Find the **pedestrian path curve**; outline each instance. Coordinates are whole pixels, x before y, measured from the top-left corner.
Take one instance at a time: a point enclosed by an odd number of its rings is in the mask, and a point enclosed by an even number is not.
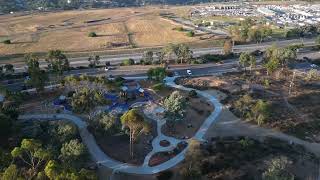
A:
[[[87,123],[80,118],[74,115],[68,114],[37,114],[35,115],[23,115],[19,116],[19,119],[27,121],[34,120],[41,120],[50,121],[61,120],[65,120],[69,121],[73,123],[78,127],[80,135],[84,144],[85,144],[92,158],[99,166],[103,166],[112,169],[113,171],[120,172],[136,174],[154,174],[171,168],[175,166],[183,160],[188,147],[171,159],[165,162],[153,167],[149,166],[149,161],[151,157],[155,154],[159,152],[169,151],[173,149],[179,143],[183,141],[175,138],[166,136],[161,133],[161,128],[165,123],[165,121],[157,121],[157,128],[158,136],[153,139],[152,143],[153,149],[145,158],[144,162],[142,166],[136,166],[118,161],[113,159],[105,154],[100,148],[96,142],[94,137],[87,129]],[[197,132],[193,138],[198,140],[203,141],[204,136],[207,131],[217,118],[221,112],[222,106],[217,99],[213,96],[205,92],[182,86],[175,83],[175,77],[167,77],[165,79],[166,85],[171,87],[185,91],[189,91],[194,90],[201,96],[205,98],[214,105],[215,109],[213,113],[208,117]],[[160,146],[160,141],[165,140],[170,142],[171,145],[167,147]]]

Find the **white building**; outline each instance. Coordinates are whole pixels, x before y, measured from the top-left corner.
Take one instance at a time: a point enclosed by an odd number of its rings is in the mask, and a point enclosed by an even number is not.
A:
[[[270,9],[264,7],[260,7],[256,10],[259,12],[267,16],[275,16],[276,14],[276,12]]]

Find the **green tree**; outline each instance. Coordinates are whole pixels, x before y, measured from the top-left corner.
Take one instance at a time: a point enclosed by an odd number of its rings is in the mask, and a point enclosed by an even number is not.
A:
[[[89,63],[89,67],[94,68],[98,65],[100,64],[100,56],[98,55],[90,55],[88,59]]]
[[[169,64],[170,61],[173,60],[176,55],[177,49],[176,51],[177,47],[177,46],[173,44],[170,44],[166,46],[162,49],[163,57],[164,55],[163,59],[164,63]]]
[[[126,59],[121,63],[125,66],[134,65],[135,63],[136,62],[132,59]]]
[[[97,37],[97,34],[94,32],[90,32],[88,35],[88,37]]]
[[[72,98],[71,100],[71,104],[75,112],[81,113],[85,112],[86,113],[90,112],[93,108],[99,105],[107,104],[108,103],[105,99],[102,92],[101,92],[97,90],[87,88],[83,88],[74,93]]]
[[[163,51],[159,51],[161,52],[156,52],[156,57],[157,55],[158,61],[162,64],[164,64],[164,57],[165,55]]]
[[[280,65],[278,59],[274,58],[270,59],[267,61],[268,62],[264,64],[264,66],[267,70],[267,73],[268,75],[272,73],[280,67]]]
[[[161,81],[165,78],[166,74],[166,72],[165,68],[159,67],[155,67],[157,68],[150,68],[147,73],[149,79],[153,79],[157,81]]]
[[[307,76],[305,78],[306,81],[310,81],[315,80],[315,81],[320,79],[320,76],[318,74],[318,70],[316,69],[311,69],[307,72]]]
[[[189,46],[188,46],[184,44],[179,44],[175,49],[175,53],[178,58],[177,59],[181,64],[185,62],[188,63],[190,63],[190,61],[192,58],[193,53],[190,49]]]
[[[261,33],[258,29],[252,28],[250,29],[249,29],[248,33],[248,37],[249,41],[253,41],[257,43],[258,43],[261,37]]]
[[[11,152],[12,157],[21,159],[26,165],[30,167],[31,173],[31,178],[35,176],[38,172],[39,167],[47,160],[49,159],[51,155],[49,151],[43,148],[41,143],[39,141],[32,139],[23,139],[20,147],[15,147]]]
[[[163,103],[164,107],[166,110],[166,115],[170,117],[174,117],[176,120],[180,120],[183,118],[185,111],[186,104],[186,100],[183,96],[179,91],[174,91],[169,97],[165,99]]]
[[[272,35],[272,29],[268,27],[261,27],[260,30],[261,34],[260,32],[261,36],[260,43],[266,38]]]
[[[231,40],[226,40],[224,43],[223,50],[225,55],[228,55],[232,53],[232,50],[233,46]]]
[[[251,112],[253,117],[251,118],[256,121],[258,125],[260,125],[264,124],[267,119],[269,118],[270,114],[270,105],[264,101],[262,100],[258,100],[254,106],[252,107]]]
[[[81,164],[80,162],[85,162],[85,161],[87,157],[87,150],[84,144],[80,142],[76,139],[72,139],[74,140],[70,140],[70,141],[63,144],[61,150],[61,156],[64,162],[66,162],[69,164],[73,164],[73,166],[75,166]]]
[[[133,157],[133,144],[142,133],[149,133],[151,129],[150,124],[145,121],[143,116],[140,114],[139,113],[137,109],[132,109],[122,115],[120,119],[122,124],[124,128],[128,128],[130,132],[129,131],[130,141],[130,156]]]
[[[57,131],[55,133],[60,142],[64,142],[69,141],[77,136],[78,131],[75,125],[74,125],[70,123],[67,123],[61,122],[58,124]]]
[[[255,56],[252,55],[246,52],[244,52],[242,53],[241,54],[239,58],[239,63],[242,67],[246,68],[245,69],[246,72],[246,69],[249,65],[250,68],[250,72],[254,66],[255,68],[256,63],[256,59]]]
[[[53,180],[58,177],[61,172],[62,168],[56,161],[52,160],[50,160],[46,165],[44,170],[47,177],[49,177],[50,180]]]
[[[282,68],[282,71],[286,66],[287,68],[288,63],[291,61],[295,60],[297,56],[296,48],[295,47],[291,48],[290,46],[286,48],[282,48],[278,50],[279,52],[277,54],[277,58],[278,58]]]
[[[250,54],[248,52],[245,52],[241,53],[241,54],[239,58],[239,64],[240,64],[242,68],[243,66],[246,72],[246,68],[249,64],[250,58]]]
[[[148,64],[152,64],[153,60],[153,55],[155,54],[151,51],[145,51],[143,55],[143,58],[142,58],[145,63]]]
[[[2,175],[2,177],[0,173],[0,179],[5,180],[20,180],[18,179],[22,180],[24,178],[19,177],[19,171],[16,165],[12,164],[7,168],[6,169]]]
[[[253,98],[249,95],[248,96],[247,94],[243,96],[237,100],[234,104],[235,108],[240,112],[242,116],[246,116],[250,110],[252,105],[254,102]]]
[[[195,36],[195,32],[193,31],[189,31],[185,34],[189,37],[194,37]]]
[[[11,44],[12,43],[11,40],[7,39],[9,40],[4,40],[3,43],[6,44]]]
[[[3,67],[3,71],[4,69],[5,73],[9,74],[14,73],[14,66],[11,64],[5,64]]]
[[[50,52],[49,50],[46,60],[48,64],[48,68],[55,74],[59,76],[59,77],[63,75],[64,71],[69,70],[69,63],[68,59],[64,53],[60,50],[51,50]]]
[[[253,67],[254,68],[256,66],[257,60],[255,56],[251,55],[250,54],[249,64],[250,70],[251,72]]]
[[[32,54],[28,54],[25,56],[25,60],[28,67],[28,71],[30,78],[27,83],[31,85],[37,89],[39,91],[43,91],[45,86],[45,84],[48,80],[48,77],[45,71],[41,70],[39,64],[39,59],[36,55]]]
[[[97,180],[98,178],[94,171],[87,170],[85,169],[81,169],[79,173],[79,179],[82,180]]]
[[[116,117],[110,113],[105,113],[107,114],[102,114],[102,115],[96,118],[96,123],[95,128],[103,129],[103,131],[109,134],[112,134],[118,131],[119,129],[116,122]]]
[[[262,179],[265,180],[293,180],[295,179],[293,174],[289,173],[286,169],[287,167],[291,162],[285,157],[278,157],[280,158],[276,158],[272,159],[268,168],[263,174]]]
[[[180,172],[184,178],[184,179],[189,180],[201,179],[201,161],[204,157],[204,155],[201,149],[201,145],[199,141],[193,140],[192,140],[189,145],[188,149],[186,153],[185,160],[186,163],[182,168]]]

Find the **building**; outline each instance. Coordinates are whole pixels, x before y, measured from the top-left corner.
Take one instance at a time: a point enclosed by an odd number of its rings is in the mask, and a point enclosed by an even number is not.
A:
[[[256,10],[259,12],[267,16],[275,16],[276,14],[276,12],[270,9],[264,7],[260,7]]]

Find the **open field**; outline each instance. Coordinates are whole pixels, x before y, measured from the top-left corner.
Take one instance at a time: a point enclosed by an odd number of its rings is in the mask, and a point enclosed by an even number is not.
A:
[[[8,15],[0,16],[0,41],[10,39],[13,44],[7,44],[0,43],[0,54],[4,55],[17,54],[21,54],[31,52],[46,52],[52,49],[60,49],[67,52],[75,52],[98,51],[121,49],[142,48],[154,46],[162,46],[171,43],[189,43],[194,42],[196,43],[203,42],[207,44],[209,40],[199,40],[199,36],[191,37],[187,37],[185,33],[171,30],[179,25],[162,18],[159,14],[162,12],[174,12],[176,7],[171,7],[164,9],[156,7],[147,7],[145,8],[124,8],[96,10],[85,10],[29,14],[23,15]],[[96,32],[97,37],[92,38],[87,35],[91,32]],[[187,11],[180,7],[177,9]]]
[[[285,76],[276,78],[270,76],[266,82],[267,76],[264,71],[249,74],[235,73],[230,73],[217,77],[212,76],[195,78],[190,79],[188,78],[178,80],[178,83],[190,87],[201,89],[217,89],[227,93],[228,97],[224,102],[231,107],[232,112],[237,116],[245,120],[249,117],[240,114],[239,109],[236,105],[238,100],[245,95],[248,94],[255,100],[262,99],[270,104],[270,116],[261,126],[274,129],[283,132],[290,134],[299,138],[313,142],[319,142],[319,136],[320,132],[318,111],[319,107],[319,79],[310,81],[306,80],[305,75],[295,77],[295,81],[290,96],[288,93],[289,86],[293,75],[291,71],[286,72]],[[262,78],[257,78],[254,80],[255,73],[262,75]],[[268,81],[268,85],[264,84]]]

